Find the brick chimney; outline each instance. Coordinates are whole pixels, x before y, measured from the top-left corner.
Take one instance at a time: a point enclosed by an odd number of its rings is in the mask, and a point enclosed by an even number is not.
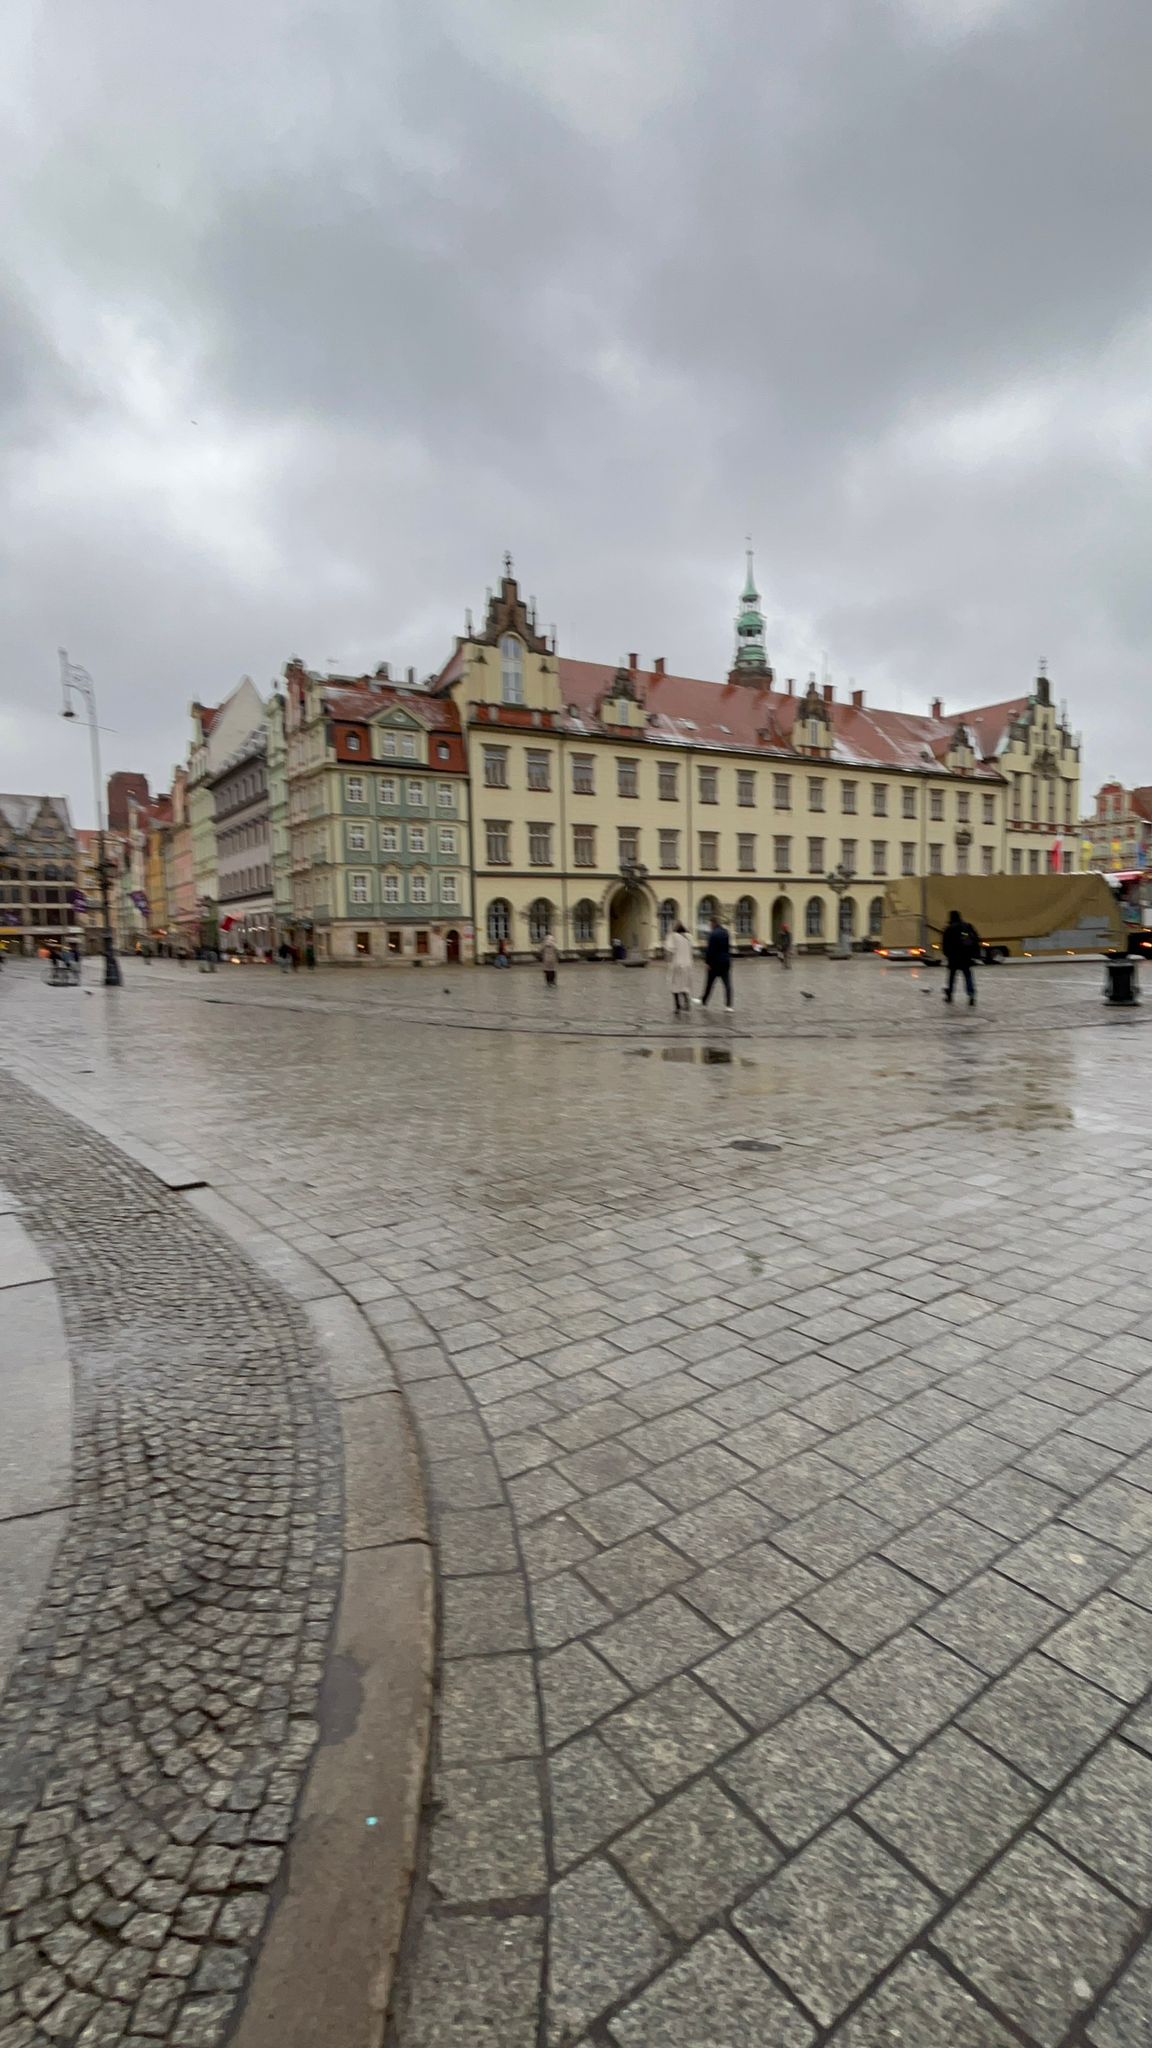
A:
[[[654,657],[653,665],[653,671],[655,675],[662,677],[665,675],[665,658],[661,655]]]
[[[939,698],[932,700],[931,711],[932,717],[936,719],[942,719],[944,710],[943,701]]]
[[[635,674],[638,667],[638,654],[635,652],[630,652],[628,658],[628,666],[630,673]]]
[[[834,701],[834,686],[828,682],[823,685],[823,699],[825,703],[831,705]]]
[[[856,689],[852,691],[851,700],[852,707],[857,710],[863,710],[865,701],[865,695],[863,689]]]

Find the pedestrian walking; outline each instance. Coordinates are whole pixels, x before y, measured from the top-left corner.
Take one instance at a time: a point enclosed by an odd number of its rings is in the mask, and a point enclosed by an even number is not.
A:
[[[314,970],[316,966],[316,956],[314,943],[310,942],[306,945],[305,952],[305,962],[307,969]]]
[[[546,986],[555,988],[557,980],[558,950],[554,937],[550,934],[546,934],[540,949],[540,958],[543,969]]]
[[[670,985],[675,1012],[686,1011],[690,1008],[693,959],[691,941],[685,926],[678,922],[666,941]]]
[[[789,971],[791,966],[792,934],[789,926],[785,923],[781,925],[777,937],[777,948],[783,970]]]
[[[723,986],[726,1010],[732,1012],[731,951],[730,935],[717,914],[712,917],[705,953],[707,973],[703,996],[700,1000],[701,1006],[706,1006],[714,986],[719,981]]]
[[[946,1003],[952,1004],[954,985],[958,974],[963,977],[970,1007],[975,1006],[976,1000],[975,984],[972,969],[981,952],[981,942],[975,927],[963,918],[957,909],[952,909],[942,936],[942,949],[948,969],[948,978],[944,998]]]
[[[509,969],[511,965],[507,942],[503,937],[498,941],[496,954],[493,965],[497,968]]]
[[[290,973],[292,964],[291,951],[291,946],[285,938],[278,947],[278,956],[281,972]]]

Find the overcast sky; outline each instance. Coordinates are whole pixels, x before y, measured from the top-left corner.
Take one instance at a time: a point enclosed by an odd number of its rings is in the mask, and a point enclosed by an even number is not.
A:
[[[106,767],[141,768],[162,786],[186,746],[188,700],[218,701],[246,671],[264,690],[294,652],[316,668],[437,667],[508,549],[566,653],[608,661],[631,649],[687,674],[724,675],[746,532],[752,532],[776,671],[801,677],[827,660],[836,683],[905,709],[996,700],[1026,690],[1041,654],[1086,741],[1086,776],[1152,781],[1150,528],[1152,419],[1152,7],[1143,0],[281,0],[7,0],[0,29],[0,217],[8,285],[0,347],[3,657],[0,679],[0,789],[64,791],[91,822],[83,733],[58,721],[57,645],[91,668],[100,692]]]

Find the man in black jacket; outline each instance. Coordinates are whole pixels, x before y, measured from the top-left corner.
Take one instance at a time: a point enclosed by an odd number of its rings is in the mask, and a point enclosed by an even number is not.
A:
[[[948,979],[944,999],[948,1003],[952,1002],[955,981],[958,973],[963,976],[970,1006],[975,1006],[976,998],[972,965],[980,957],[981,943],[975,928],[953,909],[942,936],[942,949],[948,968]]]
[[[713,916],[705,953],[707,976],[701,1004],[707,1004],[714,985],[718,980],[724,988],[726,1010],[732,1011],[731,951],[729,934],[718,916]]]

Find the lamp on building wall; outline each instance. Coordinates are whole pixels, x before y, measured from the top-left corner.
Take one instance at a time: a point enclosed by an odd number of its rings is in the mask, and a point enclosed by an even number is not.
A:
[[[93,680],[87,670],[70,662],[65,649],[59,649],[63,703],[61,716],[70,720],[77,716],[71,699],[78,696],[85,707],[90,734],[98,842],[97,875],[101,900],[104,984],[107,988],[122,985],[122,972],[115,951],[111,917],[110,886],[114,865],[106,856],[106,818],[99,746],[99,731]]]

